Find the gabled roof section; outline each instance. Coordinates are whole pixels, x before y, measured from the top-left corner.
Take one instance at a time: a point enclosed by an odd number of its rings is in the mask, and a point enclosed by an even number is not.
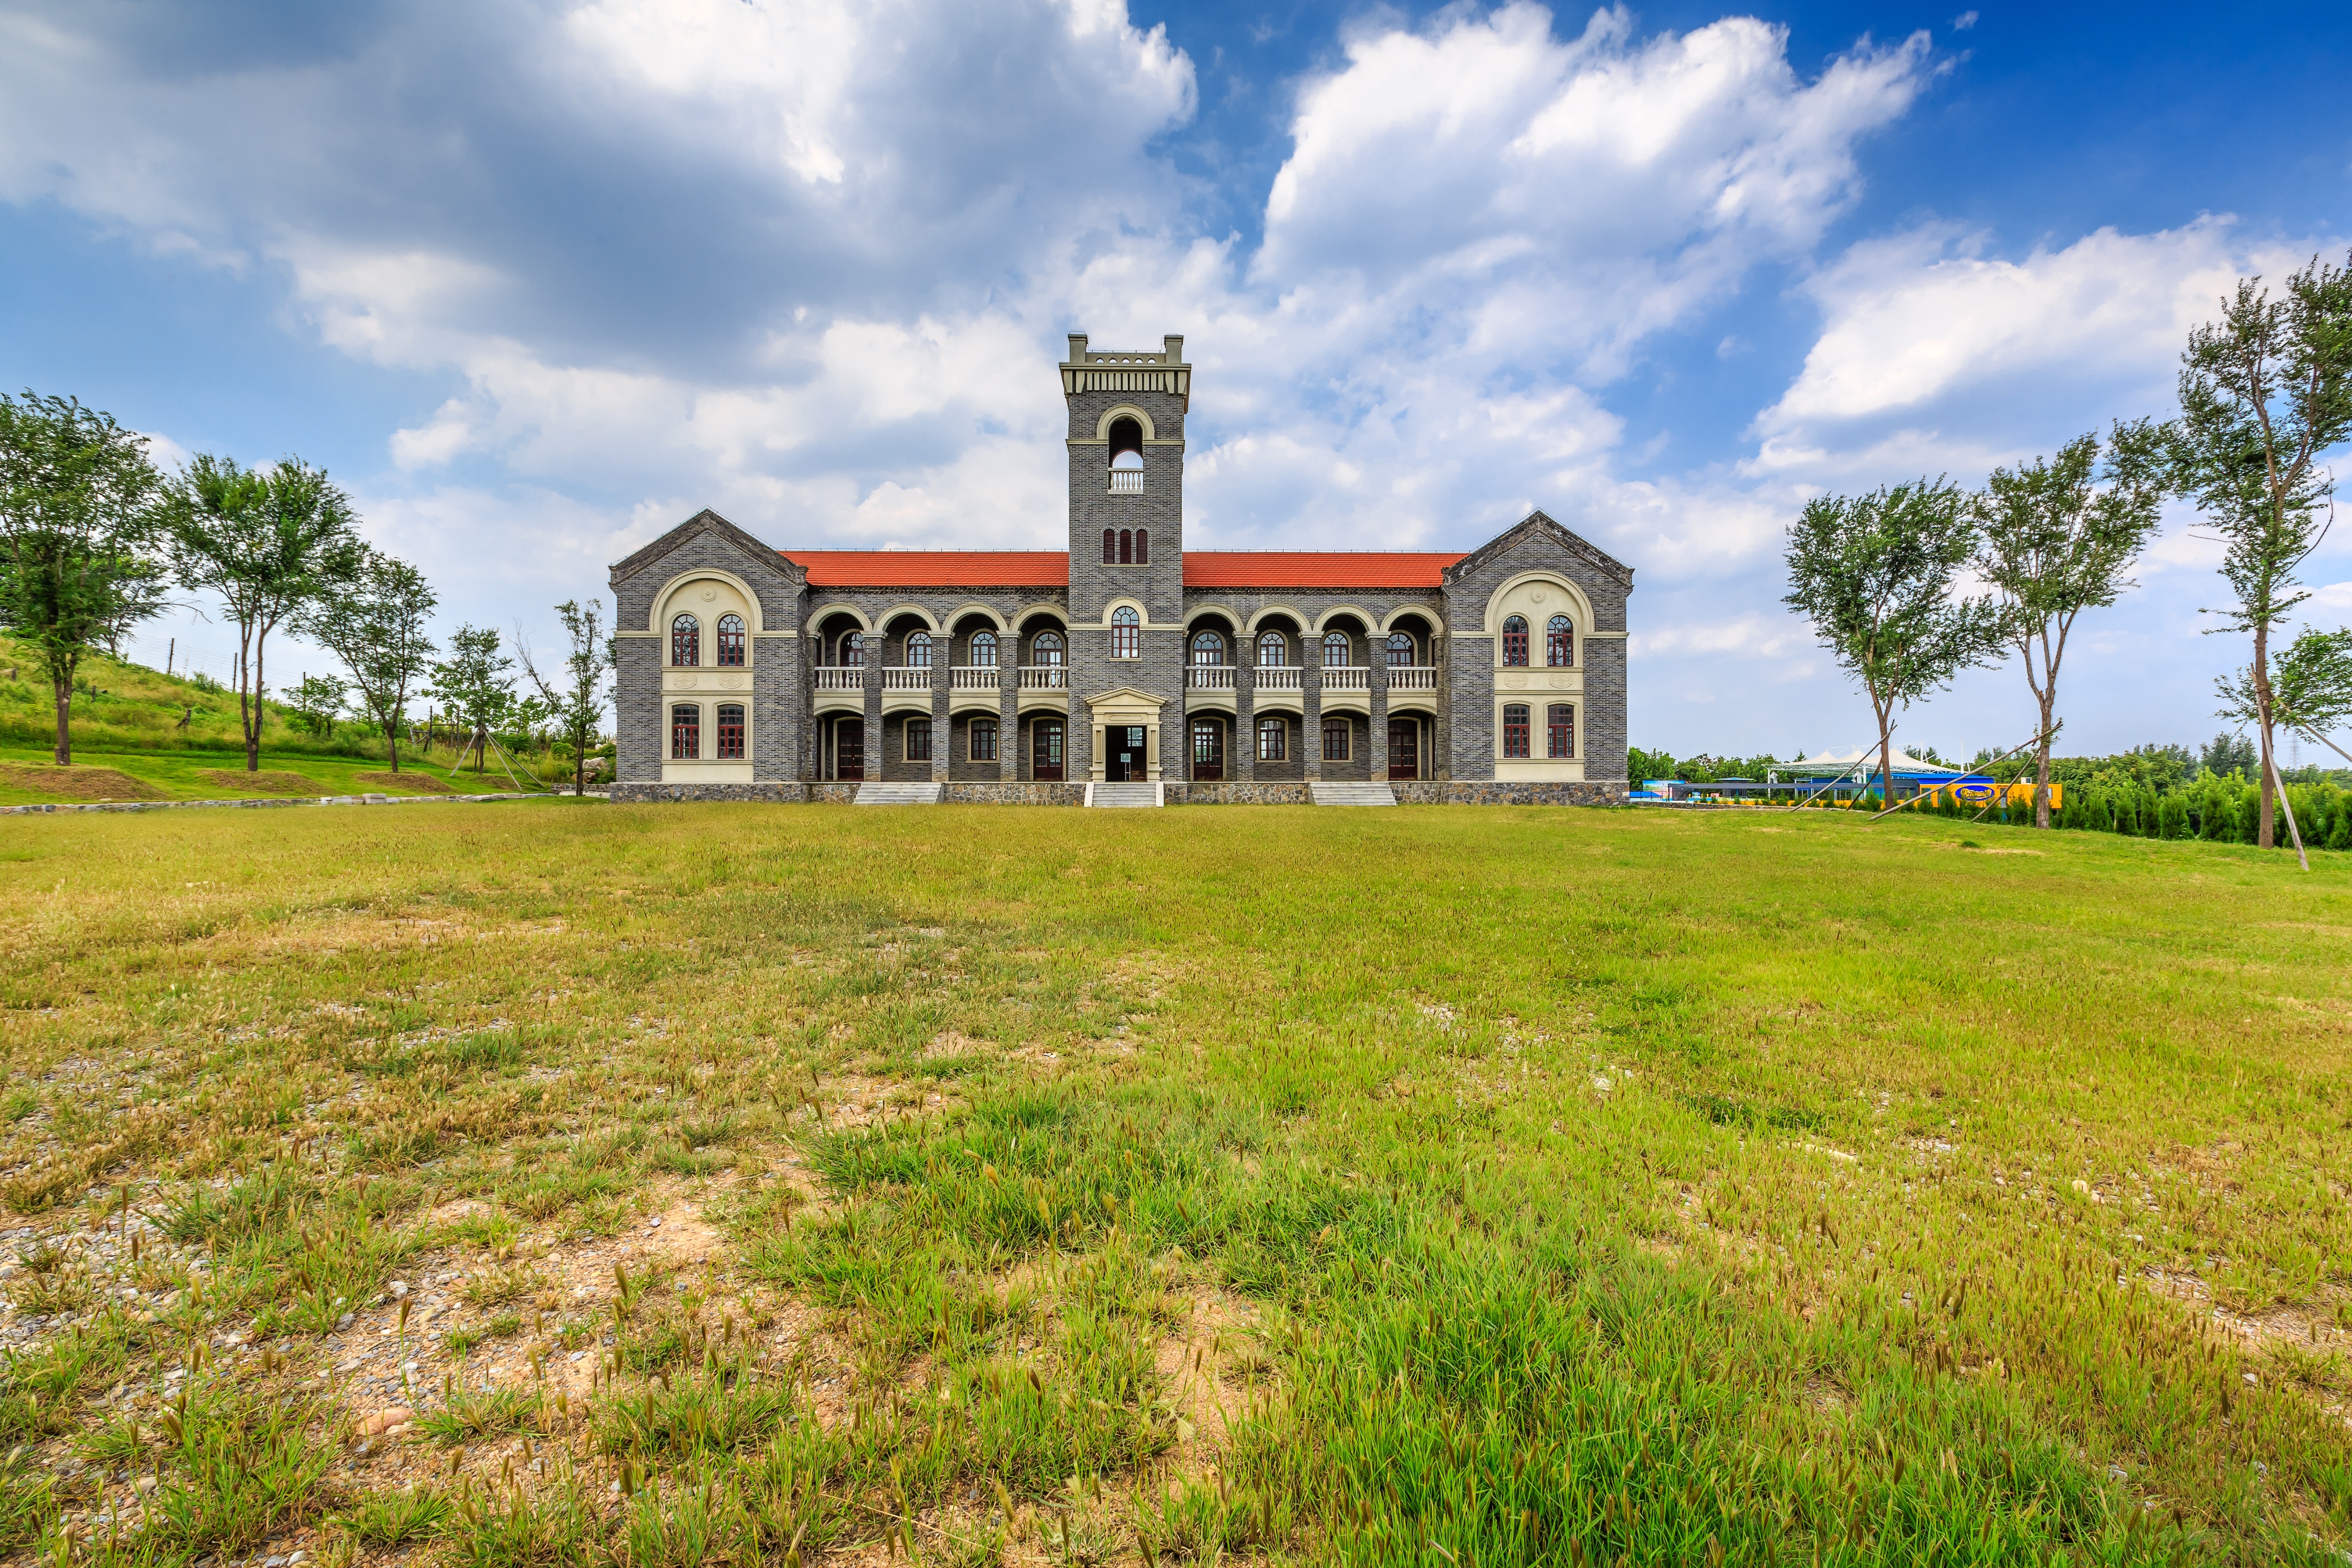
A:
[[[1434,589],[1442,585],[1444,570],[1463,559],[1459,552],[1190,551],[1183,558],[1183,581],[1186,588],[1359,589]]]
[[[1066,588],[1068,581],[1068,555],[1063,551],[889,550],[793,550],[780,553],[806,570],[806,581],[813,587],[936,588],[1037,587]]]
[[[609,569],[614,578],[633,576],[700,533],[715,534],[742,549],[752,559],[773,559],[775,551],[709,508],[705,508]]]
[[[1489,543],[1462,557],[1445,572],[1445,581],[1453,583],[1509,551],[1538,539],[1553,544],[1605,575],[1613,578],[1628,591],[1633,588],[1633,570],[1557,522],[1538,509]]]

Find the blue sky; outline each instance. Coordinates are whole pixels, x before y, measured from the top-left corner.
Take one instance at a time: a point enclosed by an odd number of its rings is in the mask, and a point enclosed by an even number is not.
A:
[[[2233,277],[2346,252],[2352,215],[2352,22],[2338,6],[2189,8],[1822,6],[1748,11],[1327,5],[1152,7],[1110,0],[594,0],[309,5],[0,2],[0,381],[77,394],[155,437],[157,451],[323,462],[360,501],[371,537],[429,571],[448,615],[551,637],[548,604],[604,592],[604,566],[706,504],[776,544],[1053,547],[1064,537],[1055,379],[1063,333],[1144,347],[1180,331],[1198,369],[1187,486],[1191,539],[1198,546],[1470,548],[1538,505],[1634,566],[1633,737],[1685,753],[1856,745],[1868,712],[1780,604],[1780,532],[1809,496],[1942,472],[1967,485],[2114,419],[2168,413],[2181,340]],[[2084,619],[2062,693],[2074,751],[2211,736],[2211,680],[2244,657],[2234,640],[2200,635],[2216,551],[2177,515],[2121,605]],[[1971,674],[1905,719],[1906,737],[1951,752],[2024,738],[2030,699],[2015,667]],[[2352,528],[2311,563],[2314,621],[2352,622]],[[225,673],[228,638],[189,613],[154,627],[200,663]]]

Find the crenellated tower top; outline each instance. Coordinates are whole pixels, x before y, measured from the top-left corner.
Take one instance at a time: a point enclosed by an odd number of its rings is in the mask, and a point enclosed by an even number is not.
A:
[[[1087,392],[1156,392],[1174,396],[1188,409],[1192,366],[1183,361],[1181,335],[1166,336],[1160,352],[1090,350],[1087,334],[1071,334],[1068,338],[1068,360],[1059,367],[1066,398]]]

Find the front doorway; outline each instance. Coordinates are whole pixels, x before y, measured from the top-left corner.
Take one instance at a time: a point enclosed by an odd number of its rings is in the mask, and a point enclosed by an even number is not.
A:
[[[1064,753],[1065,724],[1061,719],[1039,719],[1032,726],[1032,779],[1038,781],[1061,781],[1064,778]]]
[[[1108,781],[1123,782],[1142,780],[1148,777],[1147,727],[1142,726],[1110,726],[1106,728],[1107,762],[1106,776]]]
[[[841,718],[834,726],[835,779],[841,781],[863,781],[864,776],[863,718]]]
[[[1191,725],[1191,751],[1192,779],[1197,781],[1217,781],[1223,779],[1223,723],[1215,717],[1195,717]]]
[[[1410,780],[1419,779],[1418,758],[1420,732],[1420,721],[1411,718],[1391,718],[1388,728],[1388,779]]]

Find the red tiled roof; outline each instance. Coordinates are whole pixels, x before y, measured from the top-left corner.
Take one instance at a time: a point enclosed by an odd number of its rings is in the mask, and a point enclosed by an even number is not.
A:
[[[1441,584],[1443,570],[1464,559],[1464,552],[1281,551],[1192,551],[1185,554],[1183,581],[1188,588],[1302,588],[1363,589],[1433,588]]]
[[[898,550],[791,550],[778,552],[805,568],[811,586],[908,587],[1066,587],[1068,580],[1067,554],[1060,551]]]
[[[793,550],[779,552],[805,569],[811,586],[917,588],[1066,587],[1069,559],[1065,552],[1032,551]],[[1289,551],[1191,551],[1183,559],[1183,584],[1191,588],[1401,589],[1438,587],[1444,569],[1464,559],[1462,552]]]

